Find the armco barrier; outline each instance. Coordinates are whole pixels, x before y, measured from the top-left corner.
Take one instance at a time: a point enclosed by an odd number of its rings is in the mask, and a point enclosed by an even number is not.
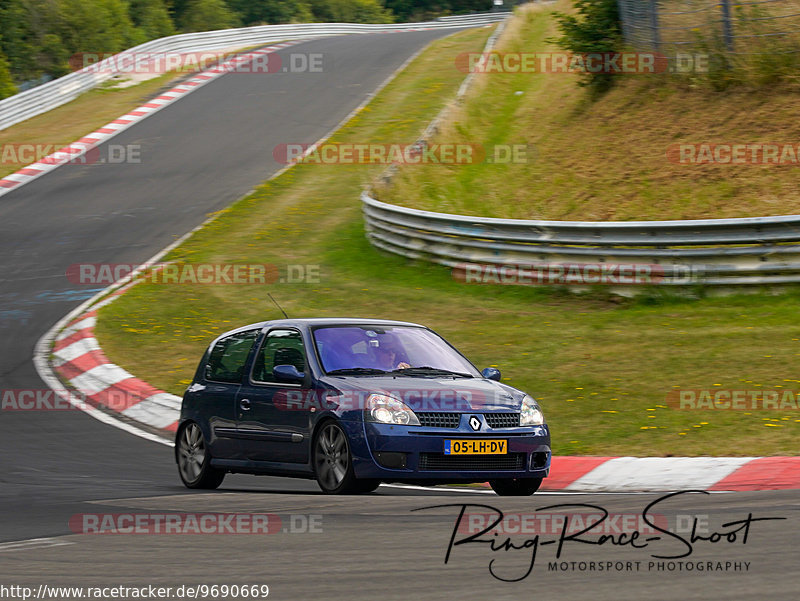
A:
[[[271,25],[175,35],[147,42],[93,65],[0,101],[0,130],[52,109],[69,101],[118,74],[115,68],[121,55],[170,53],[211,52],[225,49],[250,47],[278,41],[358,33],[378,33],[438,28],[470,27],[502,21],[511,13],[501,12],[450,18],[442,20],[415,23],[389,24],[320,23],[306,24]]]
[[[547,264],[635,264],[660,265],[659,271],[663,276],[653,283],[669,285],[703,284],[712,286],[785,284],[800,283],[800,215],[745,218],[668,221],[585,222],[503,219],[447,214],[413,209],[380,202],[364,192],[361,197],[367,235],[373,245],[386,251],[455,268],[470,264],[512,267]]]

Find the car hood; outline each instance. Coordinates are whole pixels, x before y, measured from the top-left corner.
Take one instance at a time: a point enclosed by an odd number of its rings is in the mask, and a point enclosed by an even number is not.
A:
[[[396,377],[345,377],[327,378],[327,382],[338,390],[343,397],[354,396],[365,401],[369,394],[383,394],[399,399],[416,412],[440,412],[519,411],[524,393],[501,383],[481,378],[419,377],[400,376]]]

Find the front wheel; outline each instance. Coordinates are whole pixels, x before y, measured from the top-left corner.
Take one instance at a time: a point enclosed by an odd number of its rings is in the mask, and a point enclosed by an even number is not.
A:
[[[207,448],[203,434],[198,424],[191,422],[180,431],[176,441],[176,454],[180,477],[186,487],[196,489],[216,489],[222,482],[225,476],[225,472],[215,468],[210,465],[211,456]]]
[[[535,493],[539,488],[542,482],[542,478],[521,478],[519,479],[510,479],[490,480],[489,484],[498,496],[529,496]]]
[[[323,424],[315,439],[313,454],[314,469],[317,481],[323,492],[327,494],[345,494],[370,492],[378,486],[371,481],[361,481],[355,478],[352,458],[346,433],[337,423],[331,421]]]

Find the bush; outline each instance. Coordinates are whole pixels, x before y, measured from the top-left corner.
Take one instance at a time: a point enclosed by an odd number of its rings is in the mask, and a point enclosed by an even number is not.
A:
[[[8,66],[8,63],[4,55],[0,52],[0,99],[10,96],[16,93],[16,88],[13,83],[11,77]]]
[[[622,46],[622,36],[617,0],[575,0],[574,4],[579,16],[557,13],[556,18],[562,35],[552,41],[565,49],[577,54],[617,52]],[[581,85],[588,85],[596,94],[605,91],[613,85],[614,76],[606,73],[586,73]]]

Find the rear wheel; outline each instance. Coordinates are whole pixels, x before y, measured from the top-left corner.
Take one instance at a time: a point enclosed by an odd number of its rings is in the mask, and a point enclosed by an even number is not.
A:
[[[372,480],[359,480],[355,477],[349,444],[345,431],[336,423],[331,421],[322,425],[315,439],[313,454],[313,461],[316,478],[319,485],[323,492],[327,494],[348,494],[372,492],[380,483]]]
[[[497,495],[502,496],[529,496],[535,493],[539,488],[542,482],[542,478],[522,478],[518,479],[508,479],[492,480],[488,482]]]
[[[210,465],[211,457],[206,445],[203,434],[198,424],[191,422],[182,429],[177,437],[176,446],[176,452],[180,478],[186,487],[197,489],[216,489],[223,481],[226,472],[215,468]]]

